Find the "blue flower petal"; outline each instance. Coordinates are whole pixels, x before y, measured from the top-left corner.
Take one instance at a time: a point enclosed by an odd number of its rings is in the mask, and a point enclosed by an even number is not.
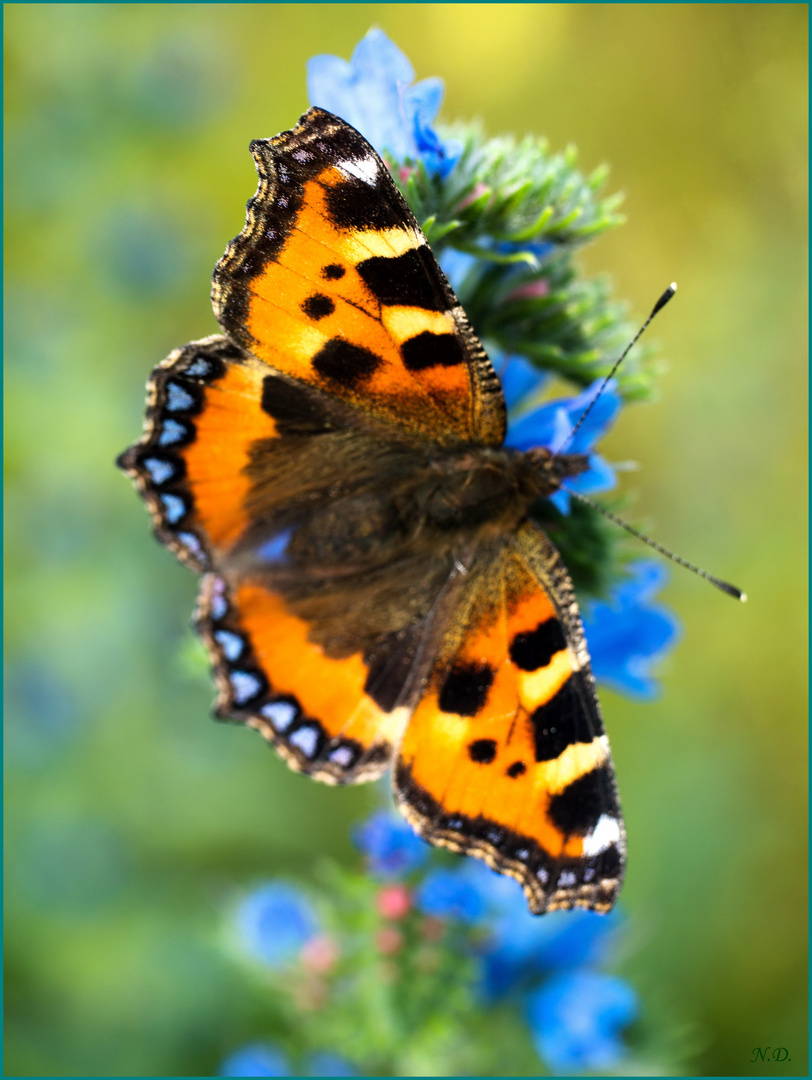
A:
[[[491,361],[499,377],[508,410],[512,411],[521,406],[522,400],[540,392],[550,377],[524,357],[514,354],[491,354]]]
[[[497,874],[480,861],[466,860],[457,867],[431,869],[416,892],[416,904],[425,914],[477,924],[488,936],[478,949],[482,963],[479,991],[484,1001],[492,1001],[512,991],[526,989],[556,970],[601,962],[621,920],[618,911],[606,916],[583,910],[552,913],[541,919],[529,913],[523,891],[514,880]]]
[[[246,1045],[230,1054],[222,1064],[219,1075],[223,1077],[285,1077],[294,1075],[284,1054],[271,1044],[260,1042],[255,1042]]]
[[[465,279],[468,273],[479,261],[474,255],[451,248],[443,248],[438,257],[440,265],[455,293],[459,295],[462,290]]]
[[[442,80],[435,77],[423,80],[407,90],[404,96],[407,116],[411,117],[413,132],[418,156],[422,159],[429,172],[445,178],[452,169],[462,153],[462,144],[452,140],[442,141],[431,126],[441,106],[444,89]]]
[[[619,978],[591,971],[576,971],[558,975],[531,994],[528,1000],[528,1018],[538,1053],[554,1072],[608,1069],[618,1064],[625,1051],[619,1032],[634,1019],[638,1010],[636,995],[630,986]]]
[[[269,882],[253,890],[240,904],[236,913],[236,928],[241,945],[250,956],[274,968],[282,967],[296,957],[305,943],[318,932],[318,923],[314,912],[306,896],[294,887],[281,882]]]
[[[307,1075],[314,1077],[356,1077],[360,1075],[354,1067],[343,1058],[336,1054],[328,1052],[316,1052],[309,1057],[307,1064]]]
[[[426,842],[419,838],[404,820],[384,810],[373,815],[354,832],[353,838],[356,845],[367,857],[372,872],[386,878],[399,877],[416,869],[426,861],[430,848]]]
[[[609,917],[582,910],[550,913],[542,919],[531,915],[526,908],[520,909],[517,901],[514,905],[495,914],[489,926],[491,937],[483,952],[484,974],[482,993],[486,1000],[492,1000],[512,991],[537,983],[543,975],[553,970],[601,962],[620,921],[620,914],[614,913]]]
[[[583,617],[586,636],[590,651],[593,672],[598,680],[634,697],[651,699],[659,688],[650,670],[677,638],[680,624],[665,608],[651,603],[651,598],[667,580],[667,570],[652,560],[642,560],[628,566],[629,578],[612,588],[608,601],[596,601],[584,606]]]
[[[380,29],[371,29],[358,44],[349,63],[335,56],[319,54],[308,62],[308,89],[311,103],[338,115],[359,130],[381,154],[386,150],[397,161],[420,158],[430,172],[446,175],[456,162],[461,149],[450,143],[444,145],[431,126],[442,101],[443,83],[437,78],[426,79],[412,86],[414,71],[407,57]]]
[[[493,250],[502,255],[509,255],[521,253],[527,253],[532,254],[539,264],[550,254],[556,250],[556,244],[550,241],[527,241],[523,242],[501,241],[492,242]],[[523,268],[525,272],[528,268],[526,263],[516,263],[517,269]]]
[[[594,398],[602,382],[597,379],[586,391],[574,397],[548,402],[522,415],[509,425],[506,444],[522,451],[538,446],[559,450]],[[572,442],[564,447],[566,453],[588,453],[592,447],[606,432],[619,411],[622,401],[616,392],[614,382],[610,381],[591,409]]]
[[[437,868],[430,870],[416,892],[416,905],[427,915],[472,923],[481,919],[485,911],[485,900],[483,894],[467,876],[455,870]]]

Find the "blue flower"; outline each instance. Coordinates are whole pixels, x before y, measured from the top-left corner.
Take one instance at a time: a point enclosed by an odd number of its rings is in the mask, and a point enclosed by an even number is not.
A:
[[[241,945],[250,956],[274,968],[282,967],[297,956],[306,942],[314,936],[318,929],[317,919],[307,898],[296,888],[281,882],[270,882],[258,887],[243,900],[236,912],[236,928]]]
[[[356,1077],[360,1075],[345,1059],[336,1054],[328,1052],[316,1052],[309,1057],[307,1065],[307,1075],[314,1077]]]
[[[539,394],[549,380],[549,376],[530,361],[520,355],[508,354],[493,354],[492,362],[500,380],[510,419],[509,431],[516,426],[511,415],[521,410],[522,404]]]
[[[457,296],[463,292],[465,280],[470,271],[480,265],[480,261],[476,256],[468,252],[463,252],[451,247],[443,247],[435,253],[442,269]]]
[[[336,114],[359,130],[381,154],[385,149],[398,163],[408,159],[421,159],[429,172],[445,176],[452,169],[460,154],[460,148],[454,143],[441,141],[431,126],[439,109],[443,94],[443,82],[438,78],[429,78],[413,85],[414,71],[408,59],[380,29],[373,29],[357,44],[350,62],[328,54],[313,57],[308,64],[308,89],[311,103]]]
[[[470,923],[475,923],[482,919],[486,909],[486,901],[485,897],[468,875],[458,869],[434,868],[428,872],[416,892],[416,904],[426,915]]]
[[[386,811],[381,811],[372,815],[364,824],[354,831],[353,839],[356,845],[366,856],[372,872],[386,878],[400,877],[418,868],[426,861],[430,849],[428,844],[417,836],[404,820]]]
[[[481,990],[486,1000],[497,999],[517,990],[527,990],[552,972],[580,967],[601,962],[608,950],[621,918],[616,912],[606,916],[582,909],[553,912],[540,919],[527,911],[523,897],[519,894],[512,913],[506,910],[497,915],[489,926],[491,936],[483,950],[483,976]]]
[[[294,1075],[283,1053],[271,1044],[262,1042],[255,1042],[246,1045],[231,1053],[222,1064],[219,1075],[223,1077],[285,1077]]]
[[[431,869],[416,892],[416,904],[426,914],[475,924],[487,934],[478,949],[482,965],[479,989],[484,1000],[490,1001],[517,990],[525,990],[559,969],[598,963],[603,960],[621,919],[617,912],[605,916],[581,909],[548,914],[542,919],[530,913],[522,890],[513,879],[497,874],[483,863],[471,859],[452,869]]]
[[[554,1072],[561,1072],[608,1069],[616,1065],[622,1057],[625,1049],[618,1033],[637,1016],[637,1000],[634,991],[621,979],[601,973],[588,971],[576,971],[557,975],[531,994],[528,1000],[528,1018],[538,1053]]]
[[[597,679],[624,693],[640,698],[651,698],[657,693],[657,684],[650,670],[677,638],[679,627],[677,621],[666,609],[651,602],[653,595],[661,589],[668,577],[668,571],[654,560],[641,560],[626,567],[630,576],[612,587],[608,601],[593,601],[584,605],[583,616],[585,632],[590,652],[593,672]]]

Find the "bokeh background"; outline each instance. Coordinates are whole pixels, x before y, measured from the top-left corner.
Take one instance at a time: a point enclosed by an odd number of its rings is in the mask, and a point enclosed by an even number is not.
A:
[[[602,694],[629,830],[630,864],[622,900],[633,930],[620,968],[642,995],[644,1016],[667,1027],[700,1075],[736,1075],[765,1069],[750,1063],[755,1045],[788,1048],[786,1071],[806,1073],[806,463],[807,7],[800,4],[257,4],[12,4],[6,6],[6,964],[6,1074],[19,1075],[207,1075],[238,1042],[262,1033],[256,1002],[220,946],[224,913],[239,887],[278,872],[307,876],[319,856],[354,859],[348,828],[378,800],[374,790],[329,790],[288,772],[251,732],[214,724],[188,626],[196,581],[149,536],[147,514],[112,460],[140,432],[146,374],[173,347],[216,330],[208,298],[211,268],[241,224],[256,179],[247,142],[289,127],[306,107],[305,62],[316,52],[347,56],[370,25],[379,24],[412,59],[418,75],[446,79],[445,118],[481,116],[490,132],[546,133],[554,149],[575,142],[584,169],[611,163],[610,190],[623,189],[628,222],[581,255],[586,273],[607,273],[637,319],[673,278],[681,291],[652,330],[667,364],[656,403],[629,408],[605,445],[608,457],[642,463],[622,484],[636,496],[630,510],[661,542],[748,590],[749,604],[739,606],[677,568],[664,598],[682,619],[683,639],[662,668],[662,696],[650,705]]]

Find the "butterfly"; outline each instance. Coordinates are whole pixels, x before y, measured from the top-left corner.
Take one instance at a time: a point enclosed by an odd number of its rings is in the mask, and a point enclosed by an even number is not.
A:
[[[533,913],[577,907],[608,911],[617,896],[625,867],[625,837],[612,764],[573,587],[558,552],[530,515],[530,506],[588,467],[586,456],[505,448],[506,408],[498,377],[385,164],[359,132],[329,112],[312,107],[292,130],[250,144],[260,180],[243,228],[214,269],[212,300],[222,332],[174,350],[152,373],[144,433],[117,461],[134,480],[152,515],[155,534],[202,578],[195,624],[210,656],[218,689],[216,715],[259,730],[293,768],[330,784],[374,780],[391,766],[395,801],[415,830],[428,841],[478,858],[520,882]]]

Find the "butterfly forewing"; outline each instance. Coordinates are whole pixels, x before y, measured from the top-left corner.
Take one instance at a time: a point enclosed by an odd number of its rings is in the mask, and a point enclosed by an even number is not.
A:
[[[327,112],[312,108],[292,131],[251,144],[260,179],[257,195],[249,202],[246,229],[232,243],[215,270],[213,301],[220,324],[237,342],[274,367],[355,406],[366,416],[431,442],[449,444],[470,441],[498,445],[504,436],[505,409],[497,378],[413,216],[379,156],[356,131]]]

